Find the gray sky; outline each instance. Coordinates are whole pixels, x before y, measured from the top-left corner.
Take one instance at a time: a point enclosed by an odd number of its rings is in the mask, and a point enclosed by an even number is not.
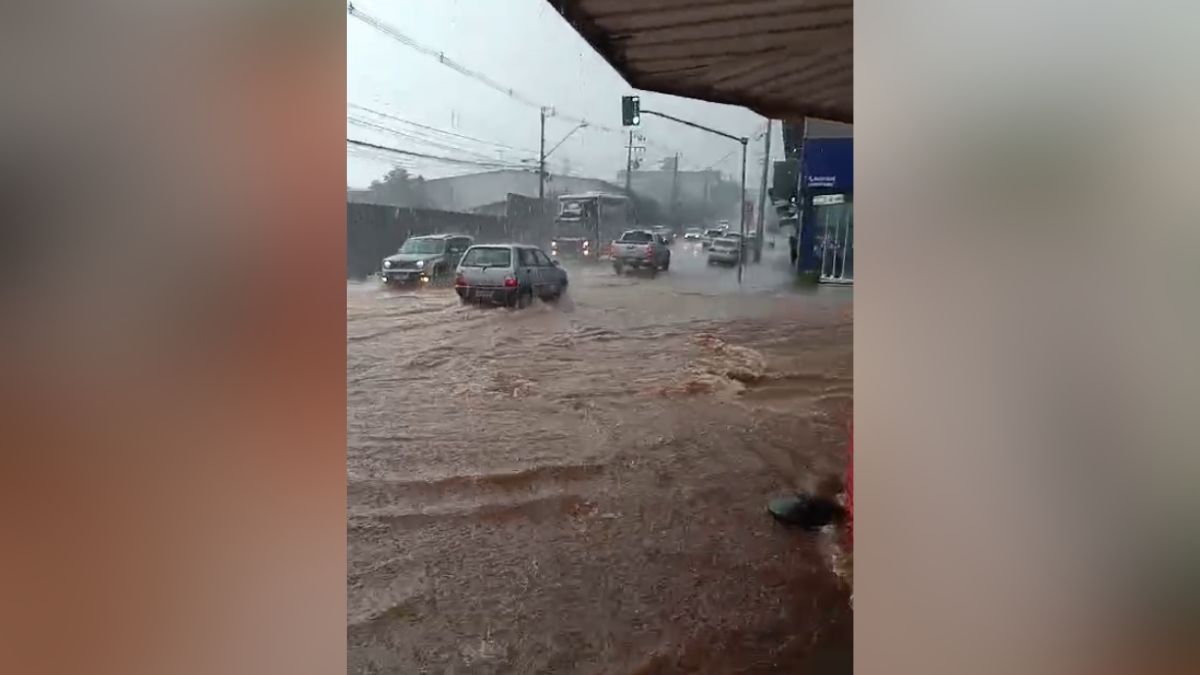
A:
[[[466,76],[352,16],[347,15],[347,116],[366,122],[366,126],[348,121],[347,136],[382,145],[447,157],[514,164],[536,160],[539,137],[538,110]],[[613,129],[620,129],[620,96],[636,92],[543,0],[355,0],[354,7],[377,18],[413,40],[512,89],[524,97]],[[638,131],[646,137],[643,169],[676,151],[681,154],[681,169],[704,169],[726,157],[714,167],[736,178],[741,166],[739,144],[651,116],[644,116]],[[572,174],[611,180],[625,167],[625,135],[586,127],[576,132],[550,156],[550,171],[562,172],[565,159]],[[766,119],[746,109],[638,91],[643,106],[702,123],[735,135],[760,136]],[[430,178],[493,169],[421,158],[380,157],[379,153],[355,151],[347,154],[347,184],[362,188],[397,165]],[[747,187],[758,186],[762,159],[762,137],[751,144],[747,170]],[[546,122],[548,150],[576,126],[575,122],[552,117]],[[773,125],[772,158],[783,158],[778,122]],[[400,136],[379,126],[403,132]]]

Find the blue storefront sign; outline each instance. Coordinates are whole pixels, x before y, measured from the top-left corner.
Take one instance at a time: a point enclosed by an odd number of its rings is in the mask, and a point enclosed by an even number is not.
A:
[[[828,229],[828,217],[818,218],[818,211],[828,214],[827,209],[849,209],[853,191],[853,138],[806,138],[803,142],[800,186],[803,201],[799,242],[798,271],[825,277],[823,256],[817,256],[818,229],[825,223],[822,245],[828,247],[833,239],[834,250],[842,252],[841,265],[838,269],[842,276],[852,268],[849,264],[848,253],[852,248],[852,232],[849,227]]]
[[[853,139],[849,138],[816,139],[809,138],[804,141],[802,149],[802,188],[809,190],[851,192],[853,188]]]

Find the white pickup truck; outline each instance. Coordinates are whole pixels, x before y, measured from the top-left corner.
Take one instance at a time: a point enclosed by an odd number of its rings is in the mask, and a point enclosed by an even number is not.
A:
[[[620,276],[626,268],[650,270],[652,274],[669,269],[671,254],[670,249],[662,236],[648,230],[628,230],[612,243],[611,252],[614,271]]]

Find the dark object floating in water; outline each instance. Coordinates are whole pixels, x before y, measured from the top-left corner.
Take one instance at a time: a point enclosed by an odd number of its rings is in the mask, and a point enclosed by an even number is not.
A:
[[[828,524],[840,522],[845,518],[845,509],[832,499],[800,493],[794,496],[777,498],[770,501],[767,509],[775,519],[785,524],[798,526],[808,530],[816,530]]]

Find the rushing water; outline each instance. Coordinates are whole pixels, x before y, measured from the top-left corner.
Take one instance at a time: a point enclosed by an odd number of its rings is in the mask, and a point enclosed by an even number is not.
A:
[[[784,262],[775,257],[749,269],[740,290],[732,270],[709,267],[680,243],[670,271],[655,278],[615,277],[609,268],[571,269],[571,292],[555,306],[538,304],[525,311],[461,307],[450,289],[385,290],[372,283],[348,286],[348,609],[349,673],[687,673],[848,672],[851,627],[848,601],[813,538],[776,525],[764,511],[766,500],[842,468],[852,390],[851,289],[793,290]]]

